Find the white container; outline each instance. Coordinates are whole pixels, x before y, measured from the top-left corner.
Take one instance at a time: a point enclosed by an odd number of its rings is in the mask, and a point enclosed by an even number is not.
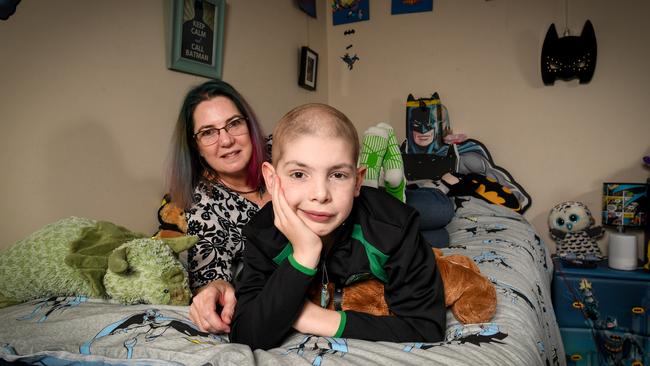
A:
[[[635,235],[629,235],[621,233],[611,233],[609,237],[608,257],[609,255],[608,263],[610,268],[621,270],[635,270],[638,265],[638,259],[636,237]]]

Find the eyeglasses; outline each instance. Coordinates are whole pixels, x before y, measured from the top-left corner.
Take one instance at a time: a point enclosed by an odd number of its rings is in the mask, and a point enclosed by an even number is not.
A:
[[[232,136],[237,136],[245,134],[248,132],[247,123],[246,124],[247,119],[242,116],[236,116],[227,123],[224,127],[220,128],[212,127],[201,130],[194,134],[193,136],[201,145],[205,146],[209,146],[214,144],[218,141],[220,134],[221,130],[223,130]]]

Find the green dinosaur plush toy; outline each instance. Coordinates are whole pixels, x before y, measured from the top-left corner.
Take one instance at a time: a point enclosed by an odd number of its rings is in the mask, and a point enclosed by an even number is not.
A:
[[[186,271],[175,255],[197,243],[197,238],[187,236],[165,239],[153,239],[111,223],[84,218],[70,217],[45,226],[0,253],[0,308],[42,297],[84,295],[91,297],[112,298],[126,304],[144,303],[178,305],[188,305],[191,295]]]

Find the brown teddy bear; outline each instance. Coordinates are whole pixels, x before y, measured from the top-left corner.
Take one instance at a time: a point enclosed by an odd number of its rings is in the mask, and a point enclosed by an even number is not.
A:
[[[442,278],[445,294],[445,305],[450,308],[456,318],[463,324],[489,322],[496,310],[496,291],[494,286],[488,279],[481,275],[479,268],[471,259],[466,256],[455,254],[444,256],[441,250],[434,248],[436,262]],[[376,315],[391,315],[384,297],[384,286],[380,281],[372,279],[355,283],[345,287],[342,293],[342,309],[364,312]],[[187,222],[183,211],[171,202],[169,195],[165,195],[161,206],[158,212],[159,230],[153,237],[160,238],[168,238],[184,235],[187,231]],[[310,291],[310,298],[315,304],[320,304],[320,288]],[[334,298],[334,284],[329,284],[330,299]],[[328,308],[334,309],[334,301],[330,301]]]
[[[162,203],[158,211],[158,216],[159,226],[158,231],[154,234],[154,238],[170,238],[185,235],[187,232],[187,221],[183,210],[171,202],[170,194],[166,194],[163,198]]]
[[[445,305],[450,308],[457,320],[464,324],[488,322],[496,312],[496,290],[494,285],[480,273],[478,266],[471,259],[466,256],[455,254],[444,257],[441,250],[434,248],[436,262],[442,278],[445,294]],[[342,293],[341,310],[351,310],[368,313],[375,315],[391,315],[384,297],[384,286],[380,281],[372,279],[355,283],[345,287]],[[310,298],[315,304],[320,304],[320,291],[312,291]],[[333,299],[334,284],[329,283],[328,288],[330,295],[330,299]],[[328,308],[334,310],[334,301],[330,301]]]

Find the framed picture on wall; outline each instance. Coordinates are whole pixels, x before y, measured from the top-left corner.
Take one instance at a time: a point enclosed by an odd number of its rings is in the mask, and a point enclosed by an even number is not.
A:
[[[392,0],[391,10],[391,14],[395,15],[396,14],[412,13],[421,12],[428,12],[433,10],[433,0],[408,1],[398,0]]]
[[[317,79],[318,59],[318,55],[316,52],[305,46],[304,45],[301,49],[300,66],[299,79],[298,83],[300,86],[309,90],[316,90]]]
[[[168,67],[171,69],[215,79],[221,79],[223,53],[223,31],[225,8],[225,0],[172,0],[171,43],[171,49]]]
[[[369,20],[369,0],[328,0],[332,10],[332,15],[333,25],[337,25]]]

